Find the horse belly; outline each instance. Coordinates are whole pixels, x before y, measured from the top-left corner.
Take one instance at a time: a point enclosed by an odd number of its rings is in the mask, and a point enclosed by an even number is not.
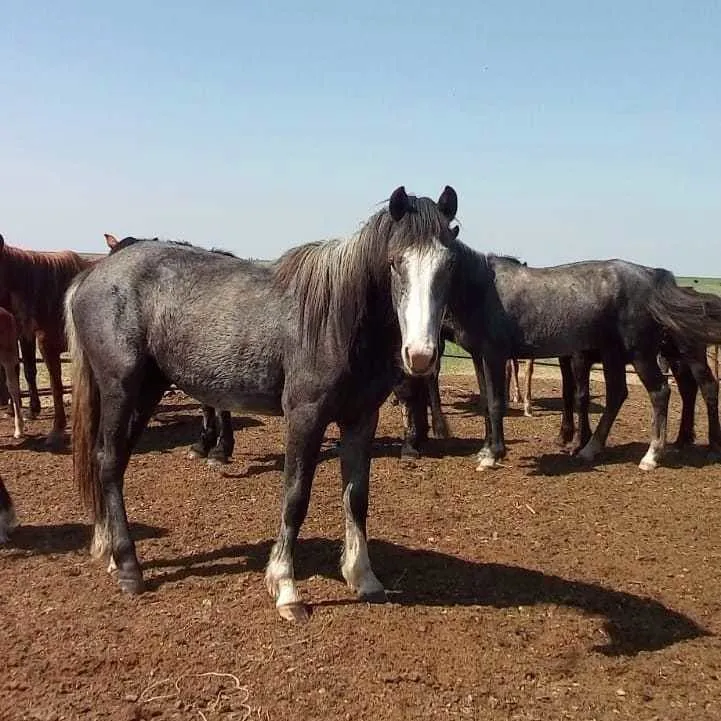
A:
[[[198,398],[202,403],[212,406],[217,410],[240,411],[262,415],[279,416],[283,414],[280,394],[271,394],[247,391],[224,394],[212,394],[204,393],[202,398]]]
[[[282,396],[284,381],[284,375],[280,364],[252,362],[247,358],[245,363],[229,362],[219,366],[206,362],[199,373],[195,364],[191,372],[182,372],[176,367],[174,372],[166,372],[168,378],[187,394],[204,404],[211,406],[218,410],[241,411],[265,415],[282,415]]]

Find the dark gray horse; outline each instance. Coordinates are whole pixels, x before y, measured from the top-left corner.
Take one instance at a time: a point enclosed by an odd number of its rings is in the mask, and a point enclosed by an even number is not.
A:
[[[295,584],[293,562],[296,541],[307,511],[320,446],[328,423],[337,422],[341,433],[340,453],[346,534],[341,570],[346,582],[362,599],[383,600],[386,593],[371,567],[365,538],[371,449],[380,406],[403,371],[420,376],[433,370],[439,331],[449,289],[456,243],[450,224],[457,210],[457,193],[447,186],[437,201],[409,196],[401,186],[392,193],[388,208],[378,212],[350,240],[308,244],[289,251],[270,267],[194,248],[162,242],[138,243],[106,258],[76,280],[66,298],[67,333],[72,345],[74,474],[82,496],[94,514],[93,556],[109,557],[122,590],[135,594],[143,589],[142,575],[129,530],[122,491],[124,474],[133,448],[164,391],[173,383],[189,395],[219,410],[239,409],[285,416],[287,429],[280,531],[266,570],[266,584],[282,617],[302,621],[309,615]]]
[[[710,457],[721,458],[721,426],[719,422],[718,395],[718,384],[707,362],[705,345],[681,352],[669,339],[664,339],[661,344],[659,362],[668,367],[674,376],[682,403],[681,420],[675,446],[679,450],[693,444],[695,440],[695,409],[697,392],[701,391],[707,410]],[[591,438],[589,415],[590,389],[590,371],[593,364],[601,362],[601,354],[597,351],[585,351],[559,358],[562,380],[563,410],[558,442],[563,446],[569,446],[572,453],[579,453]],[[611,379],[619,387],[615,393],[625,399],[627,392],[625,373],[623,377]],[[578,415],[578,424],[574,425],[574,407]],[[606,395],[614,394],[607,386]]]
[[[579,456],[590,461],[602,447],[625,395],[618,392],[621,378],[625,387],[625,363],[631,362],[649,394],[653,411],[650,446],[639,467],[644,470],[655,469],[665,449],[669,388],[656,360],[663,340],[668,337],[681,352],[688,353],[691,349],[721,340],[721,299],[708,294],[689,295],[677,286],[672,273],[619,260],[582,262],[547,268],[528,268],[514,259],[481,254],[460,243],[449,303],[450,321],[459,344],[471,353],[481,389],[486,388],[488,403],[485,444],[479,455],[479,469],[493,466],[505,453],[503,418],[505,411],[504,373],[507,359],[563,356],[586,350],[597,350],[601,355],[610,396],[599,424]]]
[[[2,478],[0,478],[0,543],[5,543],[8,539],[8,533],[17,525],[16,516],[12,499],[3,482]]]

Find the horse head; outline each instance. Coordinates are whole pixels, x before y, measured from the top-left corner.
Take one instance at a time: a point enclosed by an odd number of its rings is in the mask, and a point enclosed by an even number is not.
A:
[[[388,211],[396,226],[388,244],[388,258],[391,276],[391,292],[394,311],[397,315],[401,333],[401,358],[404,370],[410,375],[423,376],[433,372],[438,353],[441,324],[449,293],[455,240],[458,234],[458,226],[450,227],[458,208],[457,194],[452,187],[446,186],[437,201],[409,196],[402,185],[394,191],[390,198]]]

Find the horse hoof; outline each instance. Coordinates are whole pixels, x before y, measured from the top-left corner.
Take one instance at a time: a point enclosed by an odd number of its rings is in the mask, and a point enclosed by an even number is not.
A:
[[[478,457],[478,464],[476,468],[477,471],[483,471],[494,468],[496,465],[496,461],[493,457],[489,456]]]
[[[229,464],[229,460],[222,456],[209,455],[206,462],[208,466],[215,467],[221,467]]]
[[[144,590],[144,583],[141,575],[125,575],[121,572],[118,572],[117,582],[122,592],[132,595],[140,595]]]
[[[295,602],[277,606],[277,610],[279,614],[284,620],[295,623],[305,623],[309,621],[312,612],[309,606],[302,602]]]
[[[420,457],[420,452],[416,449],[411,446],[403,446],[401,450],[401,459],[415,460]]]
[[[639,465],[639,469],[643,471],[654,471],[657,467],[657,463],[652,460],[643,459]]]
[[[359,595],[359,600],[362,602],[376,604],[381,604],[386,603],[388,599],[385,590],[381,589],[380,590],[372,591]]]
[[[64,432],[60,431],[53,431],[46,437],[45,445],[48,449],[53,450],[58,450],[62,449],[65,445],[66,440]]]
[[[13,434],[13,438],[17,439],[21,439],[24,437],[24,433],[20,432],[16,432]]]
[[[192,446],[188,449],[187,456],[190,459],[201,459],[207,457],[207,454],[202,452],[197,448]]]

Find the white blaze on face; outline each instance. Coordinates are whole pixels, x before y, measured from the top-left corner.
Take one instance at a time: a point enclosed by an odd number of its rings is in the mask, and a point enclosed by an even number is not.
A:
[[[432,293],[433,281],[445,256],[445,249],[439,243],[429,248],[407,250],[403,255],[407,286],[400,314],[400,321],[402,336],[402,359],[407,372],[414,374],[428,373],[435,358],[440,320],[441,305]]]

